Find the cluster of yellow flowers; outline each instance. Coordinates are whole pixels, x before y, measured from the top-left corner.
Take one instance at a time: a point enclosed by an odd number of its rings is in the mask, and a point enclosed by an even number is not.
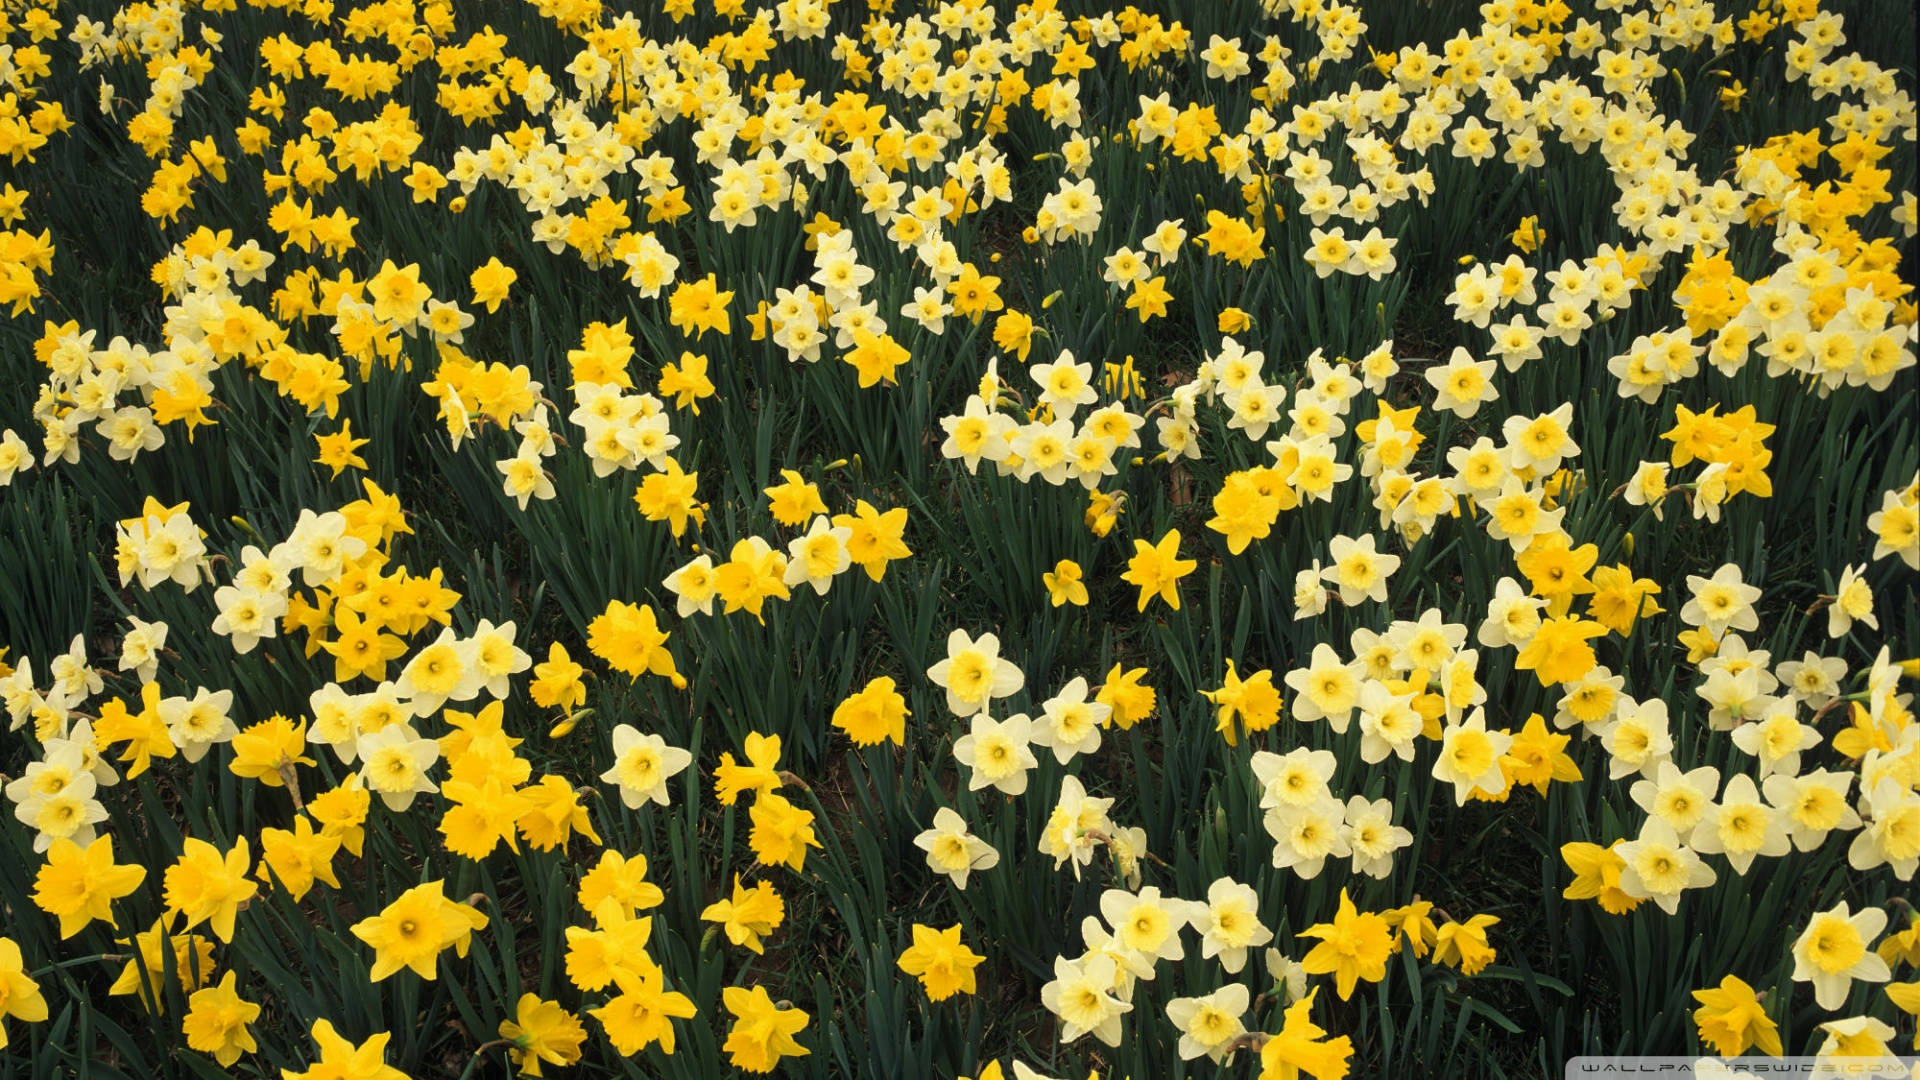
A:
[[[40,100],[43,81],[52,75],[52,57],[41,45],[58,37],[61,24],[47,11],[35,7],[23,11],[0,13],[0,133],[0,151],[14,167],[31,160],[57,135],[64,135],[73,126],[60,100]],[[32,311],[43,294],[42,278],[52,273],[55,250],[50,231],[15,228],[28,218],[26,204],[31,192],[6,183],[0,195],[0,243],[0,300],[15,317]]]
[[[863,499],[857,501],[854,512],[828,516],[817,487],[792,470],[783,470],[783,483],[765,489],[775,521],[796,531],[784,555],[756,535],[735,542],[725,563],[715,566],[710,555],[700,554],[670,574],[661,584],[677,597],[677,612],[683,619],[697,612],[711,615],[716,597],[728,614],[743,608],[758,617],[767,598],[789,600],[792,588],[805,584],[824,597],[835,578],[857,563],[873,581],[882,581],[889,563],[912,555],[903,540],[908,516],[906,508],[898,507],[882,512]],[[645,481],[634,497],[650,520],[687,515],[684,500],[692,499],[693,481],[672,469],[647,479],[665,478],[652,492]]]
[[[1053,683],[987,632],[951,629],[943,658],[877,675],[807,722],[887,755],[932,740],[930,814],[910,839],[957,918],[914,919],[892,964],[933,1004],[976,993],[998,931],[968,904],[1036,852],[1064,885],[1110,873],[1073,946],[1047,942],[1031,1002],[1056,1018],[1059,1041],[1121,1046],[1143,983],[1181,981],[1161,1009],[1182,1060],[1258,1057],[1261,1080],[1340,1080],[1367,1049],[1314,1021],[1321,976],[1343,1003],[1401,952],[1475,977],[1497,960],[1492,912],[1453,918],[1428,899],[1363,911],[1349,891],[1400,878],[1431,813],[1589,782],[1623,790],[1608,821],[1557,835],[1556,889],[1609,915],[1678,913],[1685,894],[1802,853],[1906,883],[1920,867],[1920,730],[1883,617],[1911,620],[1912,582],[1876,597],[1880,569],[1920,570],[1920,473],[1880,472],[1820,591],[1779,587],[1710,531],[1774,495],[1787,405],[1911,388],[1920,317],[1902,271],[1920,216],[1888,158],[1916,138],[1916,107],[1896,71],[1846,51],[1848,24],[1813,0],[1765,0],[1737,16],[1710,2],[1489,0],[1472,32],[1375,53],[1361,8],[1334,0],[1261,0],[1262,30],[1206,35],[1138,7],[1074,17],[1059,4],[854,0],[663,0],[656,17],[589,0],[503,2],[521,41],[446,0],[141,0],[63,25],[51,1],[0,10],[0,157],[30,166],[70,131],[45,42],[100,76],[97,110],[139,172],[138,207],[167,249],[145,272],[158,297],[143,345],[74,303],[35,320],[30,434],[0,429],[0,491],[53,466],[152,477],[204,428],[239,429],[285,403],[330,481],[353,469],[362,498],[311,498],[222,551],[204,500],[116,502],[113,541],[118,657],[82,633],[64,653],[0,663],[0,703],[25,752],[3,791],[35,857],[31,899],[68,940],[102,922],[123,949],[107,996],[156,1018],[181,994],[180,1038],[226,1068],[261,1050],[235,936],[270,935],[261,900],[376,890],[349,927],[366,984],[452,975],[508,918],[434,867],[558,851],[568,1000],[521,993],[497,1043],[525,1076],[583,1061],[592,1016],[614,1055],[669,1054],[705,1006],[655,929],[668,895],[609,814],[647,822],[676,800],[745,810],[751,866],[726,849],[692,912],[745,964],[789,924],[789,897],[840,855],[833,816],[763,726],[704,762],[698,734],[609,722],[586,777],[525,750],[523,697],[569,732],[604,700],[592,663],[649,689],[694,690],[701,633],[823,599],[852,567],[898,591],[910,524],[961,500],[1085,492],[1084,532],[1105,541],[1144,484],[1178,493],[1104,581],[1057,549],[1033,568],[1054,608],[1106,606],[1165,630],[1201,578],[1260,570],[1290,540],[1307,549],[1257,602],[1312,643],[1280,661],[1224,641],[1177,672],[1246,787],[1281,881],[1339,892],[1330,920],[1279,912],[1245,872],[1156,885],[1146,811],[1103,791],[1123,733],[1143,764],[1174,673],[1121,661]],[[506,520],[528,523],[587,484],[618,485],[623,524],[672,550],[657,592],[594,593],[574,635],[474,612],[443,567],[400,561],[410,517],[360,451],[416,406],[451,452],[488,458]],[[774,409],[774,384],[821,388],[845,427],[901,401],[900,453],[954,463],[934,492],[886,476],[835,505],[798,456],[703,498],[700,447],[740,457],[701,408]],[[1519,187],[1551,167],[1606,177],[1593,228],[1570,249],[1525,216],[1506,255],[1447,262],[1432,289],[1444,328],[1413,335],[1385,315],[1417,245],[1389,232],[1487,174]],[[1809,983],[1829,1056],[1887,1055],[1894,1028],[1849,1006],[1856,981],[1920,1014],[1920,921],[1890,927],[1886,908],[1794,897],[1785,984]],[[1682,63],[1751,46],[1809,100],[1788,129],[1714,159],[1655,91]],[[131,862],[113,787],[171,769],[227,784],[227,806],[274,788],[272,823],[196,807],[159,862]],[[757,1074],[809,1055],[810,1014],[739,968],[717,990],[730,1065]],[[61,248],[39,220],[58,192],[0,187],[0,307],[35,316]],[[1785,1053],[1773,997],[1718,969],[1693,1015],[1700,1040],[1722,1054]],[[531,352],[499,346],[535,281],[604,275],[622,295]],[[1066,292],[1128,333],[1189,334],[1170,313],[1196,308],[1186,366],[1111,361],[1047,315]],[[0,1024],[47,1022],[55,944],[0,936]],[[384,1032],[356,1043],[313,1016],[304,1079],[396,1080]],[[1282,345],[1276,289],[1369,297],[1334,344]],[[211,672],[260,670],[285,683],[296,655],[318,666],[297,715],[252,715]],[[494,212],[485,262],[389,238],[398,208],[442,226]],[[1710,550],[1700,574],[1674,573],[1600,519],[1609,512]],[[1825,644],[1780,654],[1762,605],[1825,615]],[[1216,191],[1185,210],[1140,209],[1121,173]],[[1109,99],[1108,53],[1131,75],[1190,74],[1184,89]],[[1606,418],[1672,409],[1672,427],[1621,454]],[[1664,648],[1665,680],[1630,684],[1629,648]],[[783,379],[734,397],[755,342]],[[420,819],[434,856],[367,844]],[[1416,576],[1457,594],[1447,607],[1393,602]],[[1015,849],[983,820],[1005,806],[1028,811]],[[1498,700],[1513,683],[1544,695],[1538,712]],[[228,52],[222,15],[247,26],[248,56]],[[952,714],[909,720],[925,684]],[[1259,949],[1269,994],[1241,979]],[[160,915],[126,922],[144,888]]]

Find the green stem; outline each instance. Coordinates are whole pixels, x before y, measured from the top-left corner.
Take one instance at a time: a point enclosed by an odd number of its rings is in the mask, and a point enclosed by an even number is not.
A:
[[[103,953],[54,962],[29,973],[29,977],[36,979],[58,970],[94,962],[118,962],[127,958],[121,954]]]

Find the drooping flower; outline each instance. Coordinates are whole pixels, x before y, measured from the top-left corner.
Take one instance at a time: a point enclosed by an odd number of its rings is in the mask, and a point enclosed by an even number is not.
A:
[[[1708,1044],[1720,1057],[1736,1057],[1755,1046],[1766,1054],[1777,1057],[1784,1053],[1782,1041],[1775,1023],[1766,1013],[1764,1005],[1752,987],[1737,977],[1728,974],[1716,987],[1692,991],[1692,996],[1701,1005],[1692,1014],[1702,1042]]]

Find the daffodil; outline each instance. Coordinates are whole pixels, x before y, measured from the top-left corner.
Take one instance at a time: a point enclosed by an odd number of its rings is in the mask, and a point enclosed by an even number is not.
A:
[[[735,1019],[722,1046],[733,1066],[751,1073],[770,1073],[783,1057],[808,1055],[812,1052],[794,1037],[805,1030],[810,1018],[804,1011],[775,1003],[762,985],[750,988],[728,987],[722,991],[722,1004]]]
[[[701,913],[701,920],[719,923],[732,944],[744,946],[756,954],[764,952],[762,940],[781,925],[785,916],[785,902],[769,883],[762,881],[749,888],[744,887],[736,874],[731,898],[718,900],[706,907]]]
[[[183,1021],[183,1033],[190,1048],[211,1055],[224,1067],[232,1067],[243,1054],[255,1051],[258,1047],[249,1027],[261,1012],[261,1005],[241,1000],[235,988],[235,973],[229,971],[218,985],[196,991],[188,998],[189,1010]]]
[[[669,746],[657,732],[643,734],[631,725],[622,724],[615,727],[611,735],[615,764],[599,777],[618,786],[623,803],[631,809],[648,802],[670,805],[666,782],[691,764],[692,754],[681,748]]]
[[[1246,1030],[1241,1019],[1249,1005],[1249,993],[1243,984],[1232,983],[1204,996],[1173,998],[1166,1006],[1167,1017],[1181,1032],[1178,1050],[1183,1060],[1191,1060],[1205,1055],[1217,1063],[1223,1061],[1228,1053],[1227,1048]]]
[[[484,928],[487,918],[469,906],[445,898],[439,880],[410,888],[398,896],[377,915],[367,917],[350,927],[354,935],[375,950],[375,958],[369,978],[376,983],[404,968],[410,968],[423,979],[434,980],[437,975],[437,961],[440,953],[450,946],[462,947],[473,929]]]
[[[1763,1053],[1778,1057],[1785,1052],[1775,1023],[1767,1014],[1764,1004],[1751,986],[1735,976],[1728,975],[1715,987],[1693,991],[1692,996],[1701,1005],[1692,1014],[1702,1042],[1712,1047],[1715,1053],[1723,1057],[1737,1057],[1750,1048],[1757,1048]]]
[[[1343,1000],[1350,997],[1358,981],[1378,982],[1385,977],[1385,965],[1393,944],[1385,919],[1377,914],[1359,912],[1342,888],[1337,911],[1333,922],[1316,924],[1301,932],[1299,936],[1320,939],[1301,961],[1308,974],[1334,974],[1338,992]]]
[[[1885,910],[1870,907],[1854,914],[1843,899],[1830,909],[1815,913],[1793,945],[1793,982],[1812,982],[1816,1001],[1823,1010],[1833,1011],[1842,1008],[1853,981],[1886,982],[1892,977],[1887,962],[1868,947],[1888,923]]]
[[[1015,664],[999,657],[999,638],[992,633],[982,634],[976,639],[963,630],[956,629],[948,637],[946,658],[934,664],[927,673],[929,679],[946,690],[948,708],[957,716],[964,718],[983,711],[993,699],[1011,696],[1024,686],[1025,676]]]
[[[358,1045],[339,1035],[330,1020],[318,1019],[312,1025],[311,1036],[319,1052],[318,1060],[306,1070],[282,1069],[283,1080],[325,1080],[336,1077],[358,1080],[407,1080],[405,1072],[384,1063],[385,1051],[391,1036],[388,1032],[376,1033]]]
[[[971,833],[964,818],[949,807],[943,807],[935,813],[931,827],[915,837],[914,844],[926,851],[928,866],[936,872],[947,875],[957,888],[965,890],[971,872],[989,869],[999,863],[999,853],[991,845]]]
[[[1135,553],[1121,579],[1140,588],[1137,610],[1144,612],[1150,600],[1158,597],[1174,610],[1180,610],[1179,580],[1192,572],[1198,565],[1196,560],[1177,558],[1181,536],[1177,530],[1170,530],[1158,542],[1152,543],[1139,539],[1134,540]]]
[[[958,924],[943,930],[915,923],[912,928],[913,944],[898,956],[897,965],[903,972],[919,979],[930,1000],[938,1002],[960,993],[973,994],[976,986],[974,969],[985,958],[971,951],[960,939],[961,928]]]
[[[13,939],[0,936],[0,1049],[5,1049],[8,1044],[5,1020],[10,1017],[25,1023],[38,1023],[46,1021],[49,1014],[46,1002],[36,981],[27,974],[21,950]]]
[[[532,993],[523,993],[517,1001],[513,1020],[502,1020],[498,1026],[498,1035],[512,1044],[509,1054],[523,1075],[541,1077],[543,1065],[568,1066],[578,1062],[587,1032],[576,1016],[554,1001],[545,1000]]]
[[[35,876],[34,904],[59,920],[62,940],[71,937],[95,920],[113,921],[111,903],[134,892],[148,875],[145,866],[116,863],[112,836],[100,836],[83,846],[65,838],[54,840],[47,852],[47,860]]]
[[[897,691],[895,682],[890,676],[877,676],[855,694],[847,698],[836,707],[830,721],[834,727],[841,729],[859,746],[872,746],[887,740],[902,746],[905,740],[905,721],[909,715],[904,698]]]

